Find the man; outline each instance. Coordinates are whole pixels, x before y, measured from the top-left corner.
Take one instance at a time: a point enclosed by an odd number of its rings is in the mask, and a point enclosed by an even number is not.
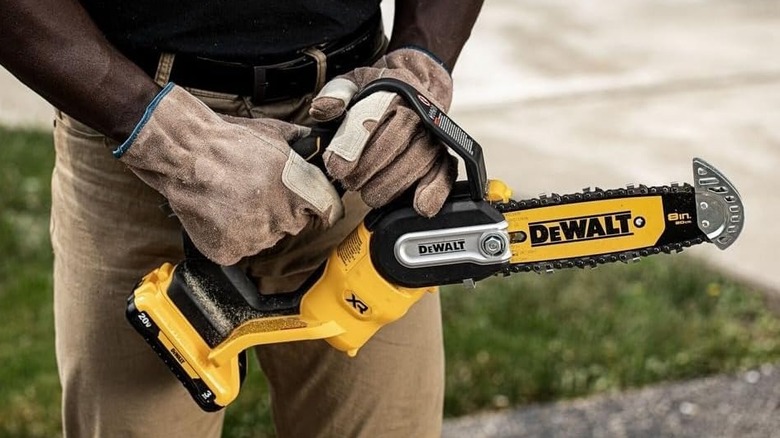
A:
[[[288,145],[309,132],[303,125],[341,118],[352,96],[377,77],[393,77],[409,82],[445,109],[450,104],[452,85],[449,74],[481,8],[481,0],[398,0],[389,46],[382,35],[378,1],[310,0],[209,2],[65,0],[3,0],[0,4],[0,63],[57,108],[54,134],[57,159],[54,171],[51,232],[54,254],[56,349],[63,394],[63,422],[66,437],[162,436],[213,437],[220,435],[223,413],[204,414],[124,319],[125,300],[135,282],[153,267],[182,258],[180,235],[182,225],[201,252],[218,263],[244,265],[263,293],[288,291],[300,284],[338,242],[361,221],[368,208],[382,206],[409,188],[415,191],[414,206],[422,215],[433,216],[447,197],[455,172],[451,157],[423,131],[417,118],[392,94],[376,92],[346,113],[344,129],[324,154],[328,173],[352,192],[340,200],[322,172],[302,160]],[[269,380],[278,436],[436,436],[440,433],[443,384],[443,362],[438,296],[428,296],[404,318],[384,329],[352,359],[319,341],[257,347],[260,364]],[[179,220],[171,219],[157,207],[167,201]]]

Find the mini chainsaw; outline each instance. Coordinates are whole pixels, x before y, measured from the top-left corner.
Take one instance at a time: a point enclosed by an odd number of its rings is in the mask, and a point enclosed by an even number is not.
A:
[[[435,292],[439,285],[463,283],[469,286],[486,277],[521,272],[546,272],[573,267],[584,268],[617,261],[628,262],[654,254],[676,252],[707,241],[724,250],[738,238],[744,223],[743,205],[737,190],[722,173],[701,159],[693,158],[693,184],[658,186],[633,185],[610,190],[594,189],[566,195],[551,194],[523,200],[512,200],[509,188],[498,180],[488,180],[481,146],[426,98],[404,82],[384,78],[369,85],[356,99],[377,91],[397,92],[419,116],[428,130],[465,161],[466,179],[458,182],[440,212],[433,218],[420,217],[404,199],[369,213],[360,226],[339,244],[311,277],[296,291],[264,296],[239,267],[220,266],[199,255],[192,243],[185,243],[187,258],[175,265],[167,263],[142,278],[128,299],[127,318],[206,411],[216,411],[228,405],[238,394],[246,369],[246,349],[255,345],[321,338],[353,357],[378,329],[401,318],[424,294]]]

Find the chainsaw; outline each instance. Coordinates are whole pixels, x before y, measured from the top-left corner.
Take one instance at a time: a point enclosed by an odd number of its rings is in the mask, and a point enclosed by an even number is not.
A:
[[[594,189],[566,195],[551,194],[517,201],[503,182],[488,179],[481,146],[437,107],[408,84],[391,79],[381,79],[369,85],[355,100],[377,91],[391,91],[403,97],[409,107],[415,110],[427,129],[464,161],[467,179],[457,182],[440,212],[431,219],[417,215],[406,198],[372,211],[297,291],[263,296],[241,269],[235,266],[220,266],[206,259],[185,239],[186,259],[174,265],[167,262],[141,279],[128,299],[127,318],[187,389],[203,411],[218,411],[236,398],[246,373],[246,349],[256,345],[321,338],[352,357],[381,327],[401,318],[415,302],[441,285],[461,283],[473,288],[475,282],[493,276],[524,272],[547,272],[567,268],[584,268],[617,261],[630,262],[654,254],[679,252],[688,247],[708,241],[723,250],[735,242],[745,222],[740,194],[722,173],[702,159],[693,158],[693,185],[675,183],[668,186],[631,185],[611,190]],[[315,160],[323,146],[322,136],[308,142]]]

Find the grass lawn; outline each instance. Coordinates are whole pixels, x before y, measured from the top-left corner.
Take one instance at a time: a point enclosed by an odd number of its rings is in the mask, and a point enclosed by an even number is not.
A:
[[[493,279],[479,284],[475,292],[449,286],[442,291],[447,357],[447,387],[445,415],[451,416],[533,402],[549,401],[740,369],[780,359],[780,320],[768,311],[758,293],[707,268],[699,262],[683,256],[657,256],[634,265],[610,265],[593,270],[560,272],[553,275],[519,274],[510,279]],[[50,134],[0,129],[0,328],[0,437],[53,437],[59,435],[59,391],[53,346],[53,319],[51,307],[51,252],[48,237],[49,180],[53,159]],[[260,437],[273,435],[265,385],[255,366],[237,402],[228,409],[225,437]]]

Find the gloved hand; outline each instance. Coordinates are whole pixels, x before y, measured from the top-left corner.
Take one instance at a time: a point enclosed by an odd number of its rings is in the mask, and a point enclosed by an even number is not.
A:
[[[291,150],[289,144],[309,133],[310,129],[271,119],[243,119],[219,116],[199,100],[183,89],[170,83],[154,99],[129,138],[114,151],[114,155],[127,165],[139,178],[165,196],[195,245],[206,257],[223,265],[230,265],[270,247],[287,234],[296,234],[313,219],[328,227],[343,215],[343,208],[339,195],[322,172]]]
[[[389,202],[417,182],[413,204],[415,211],[430,218],[439,211],[450,191],[457,172],[457,162],[440,143],[436,141],[425,130],[416,114],[402,103],[402,98],[391,92],[376,92],[358,102],[348,111],[344,120],[323,156],[328,173],[340,181],[347,190],[359,191],[365,203],[372,207],[379,207]],[[387,54],[370,67],[363,67],[329,81],[312,101],[310,112],[311,117],[322,122],[332,120],[343,115],[352,97],[377,78],[395,78],[412,85],[445,112],[451,103],[452,81],[448,72],[428,54],[415,49],[399,49]]]

